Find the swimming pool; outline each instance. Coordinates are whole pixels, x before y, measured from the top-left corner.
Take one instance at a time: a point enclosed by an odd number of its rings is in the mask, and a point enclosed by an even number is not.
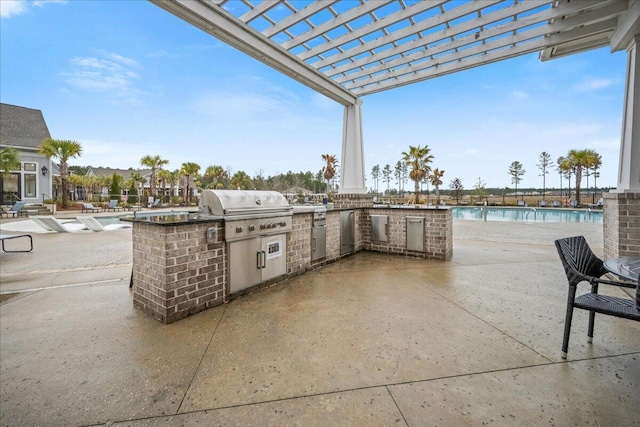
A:
[[[596,211],[572,209],[527,208],[491,207],[453,207],[453,219],[478,220],[484,220],[484,214],[483,209],[486,209],[486,221],[511,221],[532,223],[537,222],[571,222],[602,223],[603,219],[603,215],[602,211]]]

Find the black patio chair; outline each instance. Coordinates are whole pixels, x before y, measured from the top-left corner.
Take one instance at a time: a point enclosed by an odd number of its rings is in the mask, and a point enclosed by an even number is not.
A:
[[[598,285],[602,284],[635,289],[636,284],[609,280],[600,278],[609,271],[604,268],[603,261],[594,254],[583,235],[556,240],[555,243],[567,277],[569,285],[562,352],[562,358],[566,360],[573,312],[574,307],[589,311],[588,342],[592,342],[594,326],[595,313],[599,313],[633,320],[640,321],[640,313],[633,299],[608,296],[598,294]],[[591,292],[580,296],[576,297],[577,285],[582,282],[588,282],[591,286]]]

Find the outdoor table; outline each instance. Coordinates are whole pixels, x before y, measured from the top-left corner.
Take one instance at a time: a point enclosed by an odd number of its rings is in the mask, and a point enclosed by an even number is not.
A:
[[[608,271],[621,277],[636,282],[636,294],[635,298],[638,309],[640,309],[640,283],[639,279],[640,273],[640,258],[623,257],[606,260],[603,265]]]

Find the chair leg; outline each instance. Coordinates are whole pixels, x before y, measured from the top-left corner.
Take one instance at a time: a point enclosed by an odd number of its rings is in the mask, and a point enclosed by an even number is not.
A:
[[[590,312],[589,316],[588,331],[588,343],[592,343],[593,339],[594,324],[595,318],[595,312],[591,311]],[[592,284],[591,289],[591,293],[597,294],[598,292],[598,284]]]
[[[561,356],[563,360],[567,358],[568,348],[573,311],[574,306],[573,305],[575,297],[576,290],[576,286],[570,286],[569,291],[567,302],[567,307],[566,312],[564,334],[562,348],[562,352]]]

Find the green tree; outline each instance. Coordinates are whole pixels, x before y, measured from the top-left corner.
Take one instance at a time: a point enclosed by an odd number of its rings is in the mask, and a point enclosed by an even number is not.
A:
[[[522,181],[522,177],[527,171],[523,169],[523,165],[518,161],[513,161],[509,167],[508,173],[512,176],[511,180],[515,187],[515,196],[517,199],[517,192],[518,184]],[[524,201],[524,193],[522,198]]]
[[[251,180],[249,176],[243,171],[237,171],[231,179],[231,184],[232,188],[241,190],[245,190],[251,188]]]
[[[121,174],[114,173],[111,178],[111,181],[109,193],[109,199],[114,200],[112,199],[118,200],[120,199],[121,191],[124,182],[124,178]]]
[[[384,168],[382,172],[383,176],[383,182],[387,182],[387,195],[390,195],[390,184],[392,173],[391,167],[388,163]]]
[[[193,177],[194,181],[199,171],[200,171],[200,167],[197,163],[189,162],[184,162],[180,170],[180,174],[185,177],[185,192],[184,201],[189,204],[191,195],[190,192],[190,181]]]
[[[486,191],[485,193],[486,183],[479,176],[477,181],[474,185],[474,192],[478,199],[478,201],[481,201],[484,196],[485,198]]]
[[[325,161],[325,165],[322,170],[323,172],[323,176],[327,183],[327,193],[330,193],[331,187],[331,182],[336,175],[338,165],[338,161],[336,155],[326,154],[321,155],[323,161]]]
[[[459,203],[459,199],[463,196],[464,191],[464,187],[460,179],[456,177],[451,182],[449,186],[451,192],[451,196],[455,198],[456,200],[456,205],[460,204]]]
[[[158,178],[160,183],[161,191],[162,191],[161,200],[163,203],[166,202],[165,197],[166,189],[166,185],[170,178],[171,172],[165,169],[162,169],[158,171]]]
[[[575,190],[576,200],[579,205],[581,202],[581,184],[583,172],[593,167],[593,165],[599,161],[599,155],[594,150],[588,149],[583,149],[581,150],[571,149],[567,155],[567,159],[575,176]]]
[[[156,186],[157,172],[165,165],[170,161],[162,159],[159,155],[152,156],[147,154],[146,156],[142,157],[140,161],[140,165],[147,167],[151,169],[149,180],[150,190],[150,194],[153,198],[157,197]]]
[[[539,162],[537,165],[541,171],[541,175],[543,178],[543,185],[542,200],[545,201],[546,189],[546,176],[549,172],[549,170],[553,165],[551,159],[551,155],[544,150],[539,156]]]
[[[572,198],[571,197],[571,186],[570,182],[571,176],[573,172],[573,166],[571,161],[569,158],[560,156],[557,161],[557,169],[561,176],[561,184],[563,175],[568,181],[568,186],[567,184],[568,192],[568,199]],[[561,194],[562,192],[562,184],[561,186]]]
[[[137,205],[139,201],[138,191],[137,188],[138,188],[135,180],[131,180],[131,182],[129,188],[129,192],[128,196],[127,201],[130,205]]]
[[[441,179],[445,172],[443,169],[442,171],[437,168],[435,168],[429,176],[429,179],[432,185],[434,186],[436,194],[436,205],[440,205],[440,199],[439,186],[442,185],[443,181]]]
[[[21,166],[21,162],[20,162],[17,149],[14,147],[7,147],[0,149],[0,169],[1,173],[4,178],[8,177],[12,171],[16,171],[20,170]]]
[[[78,142],[70,140],[57,140],[49,138],[40,145],[39,150],[40,153],[48,157],[56,158],[59,160],[61,184],[62,186],[62,208],[68,208],[68,159],[80,156],[82,151],[82,147]]]
[[[380,176],[380,166],[378,165],[374,165],[371,172],[371,175],[374,181],[375,185],[374,189],[375,193],[378,193],[378,183]]]
[[[420,145],[416,146],[411,146],[410,144],[408,152],[402,152],[403,159],[407,164],[410,169],[409,174],[409,178],[414,181],[415,204],[419,204],[419,200],[420,182],[429,175],[430,169],[429,165],[435,157],[430,154],[430,149],[428,146],[422,147]]]

